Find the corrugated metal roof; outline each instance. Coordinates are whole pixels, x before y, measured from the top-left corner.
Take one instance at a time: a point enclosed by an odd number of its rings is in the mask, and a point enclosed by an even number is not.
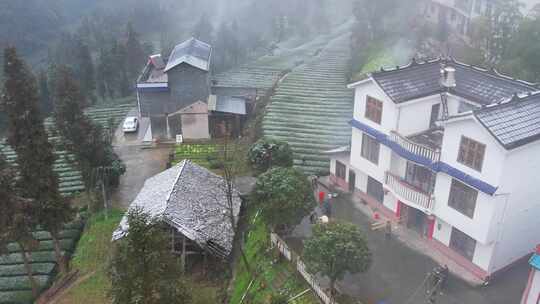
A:
[[[492,104],[511,97],[516,93],[524,93],[538,90],[533,85],[525,82],[516,80],[502,75],[494,71],[490,71],[466,65],[453,60],[438,59],[421,63],[414,60],[407,66],[403,67],[399,67],[393,70],[372,73],[371,77],[375,80],[388,96],[396,103],[400,103],[419,98],[441,93],[443,90],[440,84],[440,73],[442,66],[450,66],[455,68],[456,86],[449,92],[456,95],[481,104]]]
[[[535,254],[530,258],[529,263],[530,265],[538,270],[540,270],[540,255],[536,254]]]
[[[186,63],[200,69],[205,71],[209,71],[212,48],[209,44],[205,43],[194,38],[192,38],[176,46],[172,52],[165,68],[165,72],[169,72],[168,71],[182,63]]]
[[[515,97],[511,101],[498,105],[493,106],[475,111],[474,114],[480,123],[507,149],[513,149],[531,142],[540,139],[540,93],[522,98]]]
[[[219,112],[236,114],[241,115],[246,115],[246,102],[244,99],[240,98],[225,96],[217,96],[216,107],[215,111]]]

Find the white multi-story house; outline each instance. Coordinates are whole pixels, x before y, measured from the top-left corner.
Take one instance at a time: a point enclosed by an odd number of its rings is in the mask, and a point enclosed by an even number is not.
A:
[[[423,6],[423,15],[425,19],[433,24],[435,24],[448,26],[448,29],[460,37],[467,39],[469,32],[471,21],[475,18],[484,15],[490,15],[493,9],[494,1],[492,0],[425,0]]]
[[[420,233],[434,248],[468,269],[479,278],[486,279],[529,254],[540,241],[540,185],[535,178],[540,170],[540,96],[535,85],[504,76],[494,71],[487,71],[451,60],[439,59],[420,63],[414,60],[408,66],[373,73],[365,80],[349,85],[355,92],[354,118],[351,122],[352,130],[351,146],[335,150],[331,155],[331,180],[345,190],[353,192],[365,202],[385,215]]]

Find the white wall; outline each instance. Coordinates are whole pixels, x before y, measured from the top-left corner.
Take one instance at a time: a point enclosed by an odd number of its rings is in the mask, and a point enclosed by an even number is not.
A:
[[[498,242],[494,261],[492,267],[494,271],[533,251],[534,247],[540,243],[540,195],[539,181],[537,176],[540,171],[540,142],[535,142],[509,152],[504,167],[503,176],[499,191],[501,199],[507,200],[507,207],[502,209],[495,223]]]
[[[389,148],[383,145],[380,145],[379,158],[378,164],[375,164],[361,156],[362,138],[363,132],[357,129],[353,128],[352,132],[351,151],[351,161],[350,159],[351,166],[359,171],[361,171],[375,179],[380,182],[384,184],[385,178],[385,172],[390,169],[391,158],[392,152]]]
[[[436,216],[470,236],[481,243],[488,243],[494,240],[495,236],[495,232],[493,226],[495,223],[494,217],[496,209],[504,207],[504,200],[497,197],[493,197],[480,191],[479,190],[473,217],[472,219],[458,211],[448,205],[451,182],[453,178],[443,173],[438,173],[435,188],[435,207],[433,212]]]
[[[349,178],[349,174],[350,164],[349,165],[350,158],[349,153],[335,153],[337,154],[332,154],[330,157],[330,172],[332,175],[336,175],[336,161],[339,161],[347,167],[346,174],[346,181],[348,182]]]
[[[484,244],[477,241],[473,257],[472,262],[479,267],[487,272],[490,264],[493,252],[493,244]],[[435,227],[434,231],[433,238],[445,245],[445,246],[450,247],[450,242],[452,230],[452,225],[439,218],[436,218]],[[457,227],[455,227],[463,232],[465,232]]]
[[[441,103],[441,99],[439,95],[435,95],[415,101],[406,102],[399,105],[398,110],[399,122],[397,130],[401,135],[406,136],[425,131],[430,128],[430,122],[432,106]],[[440,110],[442,111],[442,105]]]
[[[471,118],[461,120],[448,123],[445,126],[441,157],[442,161],[460,170],[469,175],[482,180],[494,186],[499,186],[502,172],[502,168],[501,164],[505,164],[506,152],[502,146],[497,142],[489,132],[471,117]],[[485,155],[482,168],[480,172],[473,169],[467,166],[457,162],[459,148],[462,135],[486,145]]]
[[[397,115],[395,103],[386,96],[386,95],[372,80],[358,86],[355,91],[354,119],[359,121],[375,129],[387,134],[392,130],[395,130],[397,126]],[[381,123],[380,125],[364,117],[365,115],[366,99],[368,95],[383,102],[383,106]]]

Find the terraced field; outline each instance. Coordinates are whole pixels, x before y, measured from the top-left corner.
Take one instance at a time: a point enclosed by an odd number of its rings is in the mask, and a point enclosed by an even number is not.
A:
[[[329,158],[320,152],[348,144],[350,140],[351,128],[348,124],[353,112],[353,92],[346,88],[346,71],[349,58],[348,35],[342,35],[329,43],[319,54],[291,72],[279,85],[267,109],[263,123],[263,129],[264,135],[287,141],[293,149],[295,156],[294,165],[308,174],[329,170]]]
[[[49,118],[44,122],[49,135],[50,142],[54,144],[57,159],[53,168],[59,177],[59,185],[61,193],[65,196],[71,196],[82,191],[85,189],[81,174],[77,167],[73,155],[62,149],[60,145],[60,137],[58,136],[52,119]],[[134,107],[133,103],[110,106],[99,106],[88,108],[85,112],[93,121],[104,127],[109,126],[109,122],[116,126],[120,123],[130,110]],[[15,152],[2,140],[0,143],[0,153],[4,155],[10,163],[16,166],[15,160],[16,156]]]
[[[213,78],[217,86],[235,88],[248,88],[257,89],[257,96],[263,96],[270,89],[271,89],[284,73],[282,69],[278,68],[266,67],[255,64],[249,64],[215,75]]]
[[[12,243],[8,245],[8,253],[4,255],[0,256],[0,304],[15,304],[32,303],[33,299],[30,284],[23,263],[20,248],[17,244]],[[30,257],[32,272],[38,283],[40,290],[46,289],[52,282],[56,273],[56,261],[53,244],[50,234],[45,231],[37,231],[33,233],[35,238],[39,243],[36,250],[31,253]],[[64,254],[70,256],[74,250],[84,225],[83,220],[78,220],[65,226],[65,230],[60,233],[60,238],[61,248]]]

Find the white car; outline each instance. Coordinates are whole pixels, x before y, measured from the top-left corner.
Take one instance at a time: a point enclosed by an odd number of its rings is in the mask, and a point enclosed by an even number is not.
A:
[[[136,117],[128,117],[124,120],[123,127],[123,132],[125,133],[132,132],[136,132],[138,129],[139,125],[138,118]]]

